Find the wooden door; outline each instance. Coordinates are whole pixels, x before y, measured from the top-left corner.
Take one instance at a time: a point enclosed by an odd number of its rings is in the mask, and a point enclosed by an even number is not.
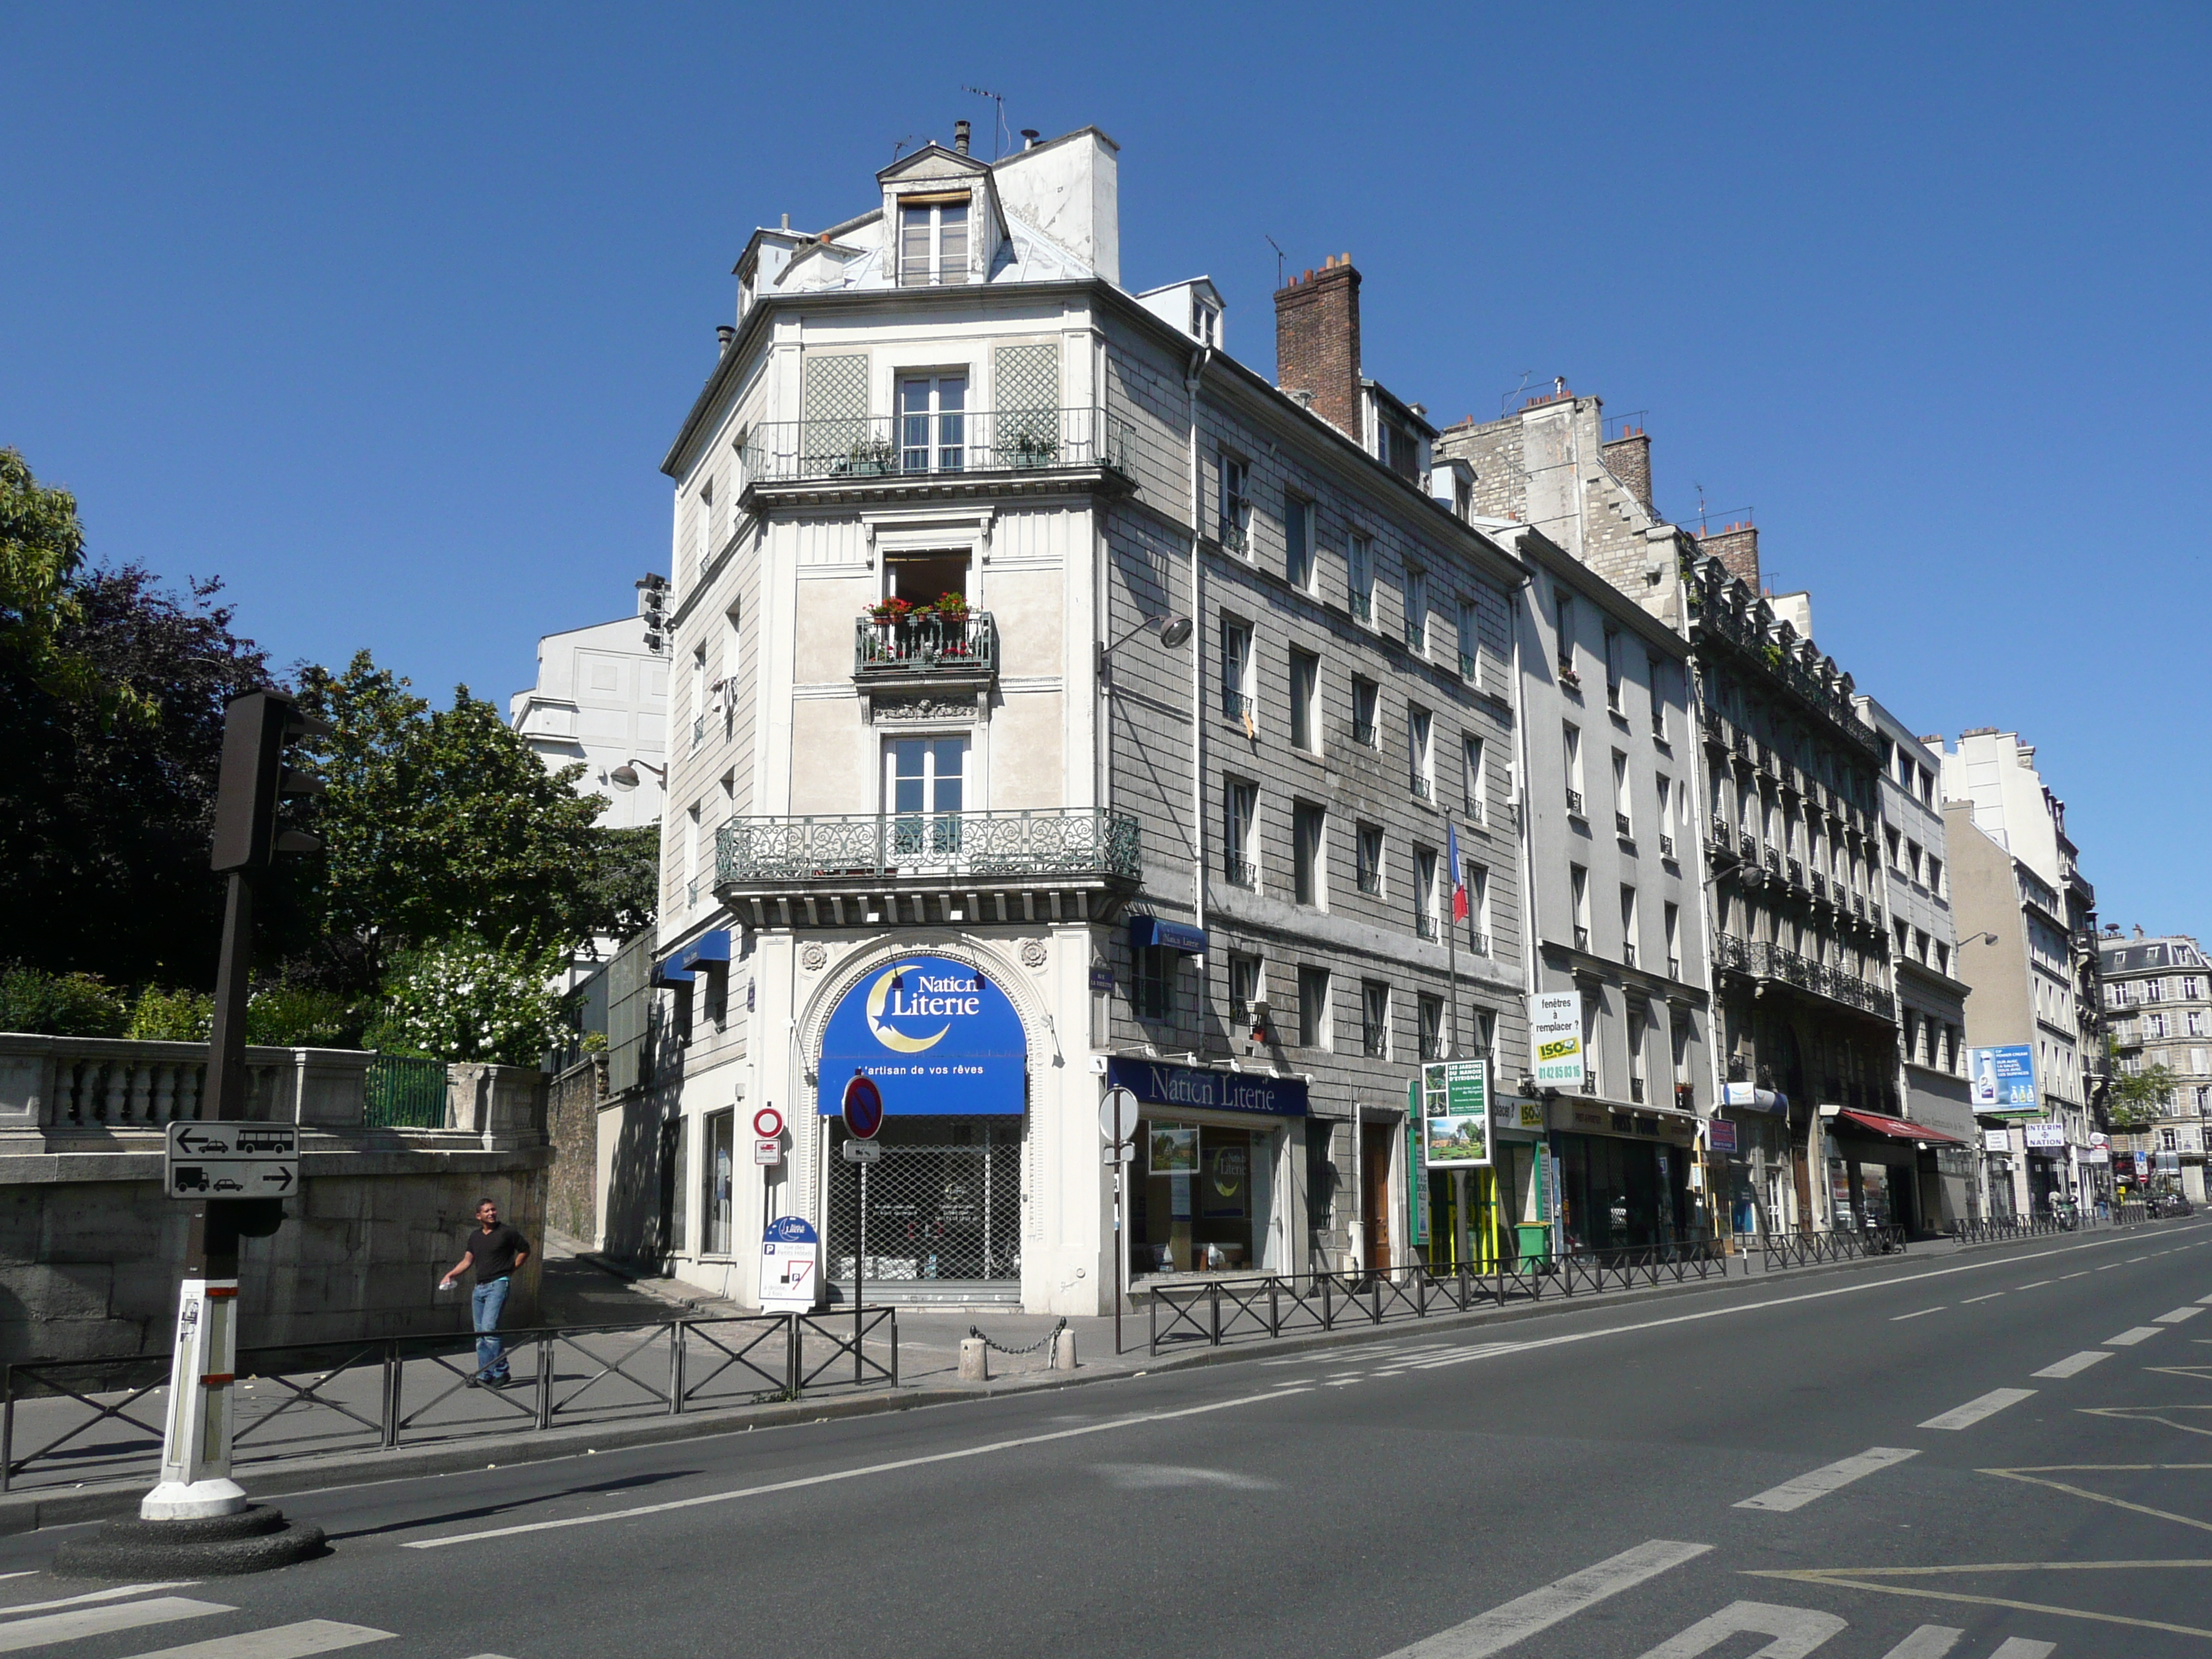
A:
[[[1395,1134],[1391,1125],[1361,1125],[1362,1220],[1364,1233],[1363,1265],[1373,1270],[1388,1270],[1393,1266],[1390,1244],[1391,1232],[1390,1176]]]

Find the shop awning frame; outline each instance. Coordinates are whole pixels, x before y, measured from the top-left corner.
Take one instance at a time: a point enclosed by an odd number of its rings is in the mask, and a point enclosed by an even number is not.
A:
[[[1856,1130],[1886,1139],[1908,1142],[1966,1146],[1971,1144],[1930,1126],[1882,1114],[1848,1108],[1838,1110],[1834,1121],[1838,1127],[1847,1124]]]

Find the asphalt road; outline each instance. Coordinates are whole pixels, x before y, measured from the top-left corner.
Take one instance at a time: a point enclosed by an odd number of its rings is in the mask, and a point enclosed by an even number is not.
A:
[[[2191,1222],[1793,1279],[1471,1331],[1389,1330],[1371,1341],[1018,1397],[288,1498],[283,1507],[331,1529],[335,1554],[277,1576],[118,1589],[45,1574],[58,1533],[0,1540],[1,1653],[268,1659],[343,1649],[440,1659],[774,1655],[777,1659],[1206,1654],[1230,1659],[1941,1659],[2212,1656],[2212,1222]]]

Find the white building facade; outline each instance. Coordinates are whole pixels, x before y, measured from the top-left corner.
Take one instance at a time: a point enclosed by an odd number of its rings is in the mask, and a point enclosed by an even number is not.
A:
[[[509,723],[552,770],[580,761],[586,769],[574,785],[580,793],[602,793],[611,802],[600,822],[611,829],[653,823],[661,817],[669,659],[652,644],[646,612],[650,593],[641,585],[639,615],[540,637],[536,684],[510,697]],[[639,778],[635,787],[620,787],[613,775],[629,765]]]

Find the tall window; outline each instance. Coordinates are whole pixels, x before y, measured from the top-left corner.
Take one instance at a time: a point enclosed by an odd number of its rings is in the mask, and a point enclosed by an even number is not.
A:
[[[1420,937],[1432,939],[1439,937],[1438,875],[1440,860],[1434,849],[1417,846],[1414,849],[1416,931]]]
[[[1680,933],[1680,905],[1668,901],[1663,907],[1663,921],[1664,939],[1668,959],[1668,974],[1670,978],[1680,980],[1682,969]]]
[[[1291,585],[1301,592],[1310,592],[1314,586],[1315,571],[1313,533],[1314,504],[1296,495],[1286,495],[1285,504],[1285,576]]]
[[[1330,974],[1325,968],[1301,967],[1298,971],[1298,1038],[1301,1047],[1326,1048],[1328,1044]]]
[[[1432,799],[1434,795],[1434,765],[1431,717],[1428,710],[1410,704],[1407,711],[1410,778],[1413,793],[1424,800]]]
[[[1656,779],[1658,832],[1661,839],[1660,848],[1662,856],[1672,856],[1674,850],[1673,841],[1674,799],[1671,780],[1663,775],[1656,775]]]
[[[1457,604],[1457,645],[1460,672],[1462,678],[1471,682],[1479,679],[1480,662],[1480,608],[1475,599],[1462,598]]]
[[[1374,579],[1371,541],[1364,536],[1353,536],[1349,540],[1347,556],[1347,583],[1349,606],[1355,618],[1364,623],[1372,623]]]
[[[1384,861],[1384,832],[1380,826],[1364,823],[1358,825],[1356,849],[1357,875],[1359,891],[1377,896],[1382,893]]]
[[[1574,659],[1575,601],[1565,590],[1555,590],[1554,603],[1556,623],[1557,666],[1561,676],[1571,679],[1575,678]]]
[[[1388,1058],[1389,1048],[1389,1017],[1390,988],[1385,981],[1364,981],[1362,984],[1362,1054],[1369,1058]]]
[[[703,1123],[704,1156],[701,1161],[704,1188],[702,1194],[702,1248],[705,1255],[729,1255],[732,1247],[734,1169],[734,1110],[725,1110],[707,1115]]]
[[[1428,579],[1425,571],[1409,564],[1405,567],[1402,592],[1404,607],[1404,635],[1408,649],[1425,655],[1428,647]]]
[[[1623,884],[1620,890],[1623,963],[1632,967],[1637,965],[1638,924],[1637,890],[1632,885]]]
[[[900,212],[900,283],[905,286],[966,283],[969,279],[969,199],[963,197],[955,199],[902,204]]]
[[[1231,1012],[1232,1018],[1240,1021],[1251,1018],[1255,1006],[1261,998],[1261,960],[1259,957],[1233,952],[1230,957]]]
[[[1257,785],[1231,778],[1225,782],[1224,837],[1224,876],[1231,883],[1249,888],[1257,885],[1257,873],[1254,854]]]
[[[1571,721],[1563,724],[1563,741],[1567,810],[1571,816],[1581,817],[1584,812],[1582,766],[1581,734],[1578,727]]]
[[[1319,658],[1312,653],[1293,648],[1289,656],[1291,741],[1294,748],[1316,753],[1322,748],[1318,701]]]
[[[1132,978],[1132,1002],[1135,1014],[1140,1018],[1157,1021],[1172,1020],[1175,1012],[1173,994],[1177,953],[1164,946],[1146,946],[1135,949]]]
[[[1464,876],[1468,895],[1468,938],[1471,951],[1476,955],[1487,956],[1491,951],[1489,921],[1489,872],[1486,866],[1470,862],[1465,866]]]
[[[1627,1039],[1630,1096],[1632,1102],[1642,1103],[1647,1099],[1647,1088],[1645,1048],[1647,1042],[1647,1015],[1643,1007],[1632,1004],[1627,1011]]]
[[[1667,683],[1664,665],[1658,656],[1647,654],[1647,668],[1651,734],[1656,740],[1662,744],[1668,742],[1668,729],[1666,717],[1666,696]]]
[[[1627,771],[1628,760],[1626,752],[1616,750],[1611,753],[1617,834],[1623,838],[1632,836],[1632,798]]]
[[[1443,1058],[1444,1002],[1441,998],[1424,994],[1419,995],[1418,1004],[1418,1024],[1420,1059],[1425,1062]]]
[[[1571,895],[1576,949],[1587,951],[1589,945],[1589,874],[1586,866],[1570,865]]]
[[[1242,555],[1248,552],[1251,506],[1248,493],[1249,471],[1244,462],[1224,451],[1218,457],[1218,538],[1224,549]]]
[[[1354,743],[1371,749],[1379,748],[1378,708],[1379,688],[1376,682],[1356,677],[1352,679],[1352,736]]]
[[[1253,635],[1250,625],[1224,616],[1221,622],[1221,682],[1223,713],[1231,718],[1247,723],[1249,735],[1256,735],[1249,724],[1255,720]]]
[[[1622,656],[1621,636],[1617,629],[1609,628],[1605,630],[1604,643],[1607,708],[1617,714],[1622,711]]]
[[[1480,737],[1469,736],[1463,739],[1463,778],[1466,814],[1470,823],[1481,823],[1486,822],[1486,786],[1485,744]]]
[[[906,472],[957,471],[964,470],[966,377],[963,374],[906,378],[899,383],[900,470]]]
[[[960,815],[964,809],[964,774],[969,740],[963,738],[895,739],[884,744],[885,799],[896,852],[903,858],[953,854],[960,849]]]
[[[1325,808],[1314,803],[1298,802],[1292,807],[1294,896],[1299,904],[1325,906],[1326,822]]]

